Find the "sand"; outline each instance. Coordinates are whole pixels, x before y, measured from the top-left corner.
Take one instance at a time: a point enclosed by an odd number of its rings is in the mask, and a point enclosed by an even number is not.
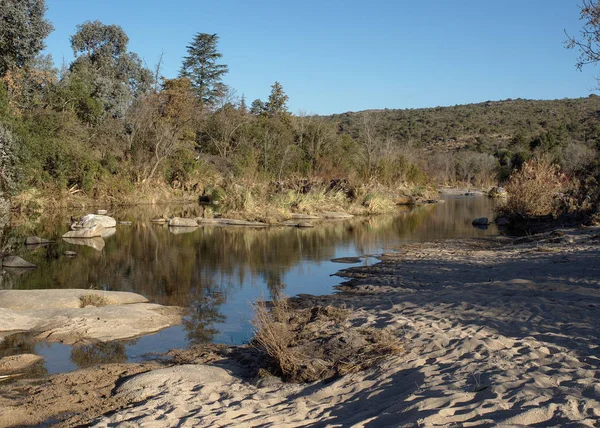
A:
[[[0,394],[0,425],[16,422],[17,407],[23,415],[18,423],[38,423],[52,416],[59,426],[490,426],[490,425],[597,426],[600,424],[600,228],[574,230],[544,235],[532,241],[507,239],[444,241],[404,246],[382,257],[376,266],[351,268],[342,273],[351,279],[341,287],[341,292],[330,296],[302,296],[298,302],[303,305],[341,303],[353,309],[350,320],[354,325],[394,328],[403,339],[408,353],[394,356],[365,371],[311,384],[284,384],[273,377],[258,380],[247,377],[242,360],[229,357],[174,359],[182,364],[124,378],[113,376],[103,380],[104,404],[86,406],[83,393],[75,405],[78,416],[67,415],[64,405],[53,414],[39,400],[39,394],[70,395],[78,372],[51,377],[47,388],[38,394],[37,405],[26,381],[16,383]],[[30,393],[15,398],[16,387]]]

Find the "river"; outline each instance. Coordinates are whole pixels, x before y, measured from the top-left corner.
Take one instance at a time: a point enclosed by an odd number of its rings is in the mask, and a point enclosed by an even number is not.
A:
[[[493,217],[493,200],[484,197],[446,195],[443,203],[412,208],[399,208],[396,214],[322,223],[311,229],[273,227],[258,229],[206,226],[176,234],[165,225],[153,224],[150,220],[158,215],[190,217],[198,215],[202,206],[151,205],[117,209],[108,213],[118,220],[130,220],[132,225],[118,225],[115,235],[87,242],[65,241],[59,238],[68,230],[69,217],[86,214],[82,212],[57,213],[21,221],[18,226],[5,228],[0,243],[3,252],[18,254],[38,266],[35,270],[14,272],[4,269],[0,278],[0,289],[88,288],[100,290],[129,291],[141,294],[154,303],[187,307],[188,311],[183,324],[140,338],[103,344],[73,347],[57,343],[36,342],[27,334],[13,335],[0,344],[0,357],[28,352],[42,355],[45,359],[43,374],[63,372],[105,362],[139,361],[174,348],[184,348],[196,343],[240,344],[249,341],[252,334],[250,322],[252,315],[250,303],[260,298],[269,299],[275,296],[305,294],[331,294],[342,280],[333,274],[349,266],[376,263],[375,256],[402,243],[466,237],[480,237],[498,234],[495,225],[483,230],[470,225],[476,217]],[[56,240],[56,244],[35,248],[24,248],[24,238],[32,235]],[[360,263],[352,264],[330,261],[342,257],[360,257]],[[63,256],[66,250],[78,252],[76,258]]]

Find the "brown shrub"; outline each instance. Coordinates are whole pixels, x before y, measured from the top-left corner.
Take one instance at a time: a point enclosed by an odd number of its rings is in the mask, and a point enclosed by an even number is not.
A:
[[[560,171],[559,167],[544,159],[537,159],[524,163],[522,168],[512,173],[506,187],[509,197],[503,211],[509,215],[517,215],[526,217],[547,215],[553,213],[555,197],[565,188],[566,181],[565,177]]]
[[[348,373],[366,369],[384,357],[402,352],[403,347],[397,336],[388,330],[355,327],[346,322],[350,313],[347,309],[330,306],[317,306],[307,309],[293,309],[289,307],[287,300],[278,300],[269,308],[265,302],[257,302],[253,305],[256,312],[254,321],[255,335],[252,343],[258,348],[263,350],[271,359],[274,373],[282,376],[284,380],[296,382],[309,382],[343,375]]]

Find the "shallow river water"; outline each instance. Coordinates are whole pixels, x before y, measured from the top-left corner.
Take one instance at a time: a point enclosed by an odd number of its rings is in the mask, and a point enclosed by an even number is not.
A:
[[[4,270],[0,278],[0,289],[89,288],[101,290],[130,291],[142,294],[154,303],[184,306],[190,310],[183,324],[137,339],[95,345],[74,347],[56,343],[36,342],[25,334],[15,335],[0,345],[0,356],[29,352],[45,356],[44,373],[63,372],[103,362],[141,361],[152,353],[162,353],[174,348],[183,348],[195,343],[210,342],[236,344],[247,342],[251,336],[250,320],[253,315],[249,304],[259,298],[268,299],[276,295],[329,294],[343,281],[334,275],[338,270],[354,265],[331,262],[335,258],[359,256],[362,260],[353,266],[376,263],[374,256],[402,243],[461,237],[479,237],[498,234],[495,225],[486,230],[473,227],[470,222],[477,217],[493,217],[493,201],[484,197],[446,196],[443,203],[407,209],[399,208],[397,214],[323,223],[312,229],[273,227],[262,229],[208,226],[176,233],[165,225],[152,224],[150,220],[159,215],[188,217],[197,215],[202,208],[195,205],[184,206],[158,205],[119,209],[108,213],[118,220],[130,220],[132,225],[118,225],[113,236],[82,242],[61,240],[60,236],[67,231],[69,217],[85,214],[71,211],[25,223],[4,233],[1,242],[4,250],[9,249],[37,265],[37,269],[20,273]],[[56,244],[27,250],[22,243],[28,234],[56,240]],[[63,255],[66,250],[77,251],[77,257],[69,258]]]

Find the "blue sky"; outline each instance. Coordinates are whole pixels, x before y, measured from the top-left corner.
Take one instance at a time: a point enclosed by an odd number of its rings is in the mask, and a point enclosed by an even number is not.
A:
[[[219,48],[230,71],[223,81],[245,96],[249,103],[256,98],[266,99],[274,81],[280,81],[289,97],[290,111],[326,114],[377,108],[413,108],[442,106],[512,98],[548,99],[587,96],[594,90],[598,69],[591,67],[580,73],[574,68],[577,52],[564,49],[565,31],[576,35],[581,27],[578,0],[395,0],[248,1],[218,0],[47,0],[48,16],[56,30],[48,37],[46,51],[52,54],[56,63],[73,60],[68,37],[75,32],[76,25],[88,20],[98,19],[104,23],[121,25],[130,38],[130,50],[139,54],[152,69],[164,51],[163,75],[176,78],[186,46],[197,32],[216,33],[220,36]]]

